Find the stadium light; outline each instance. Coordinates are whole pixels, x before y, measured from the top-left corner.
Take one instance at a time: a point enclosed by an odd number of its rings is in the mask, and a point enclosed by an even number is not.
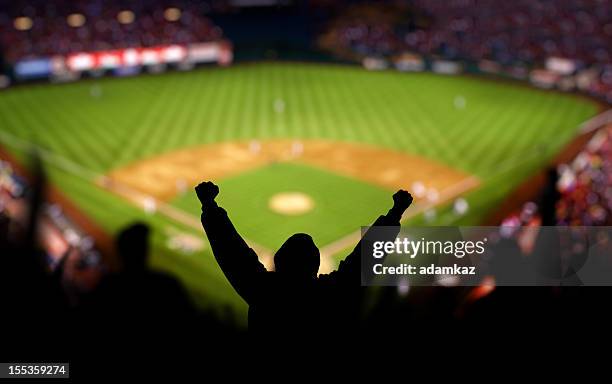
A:
[[[73,13],[75,14],[70,14],[67,18],[67,22],[69,26],[74,27],[80,27],[84,25],[86,21],[86,19],[84,15],[77,13]]]
[[[130,24],[134,21],[135,17],[134,13],[129,10],[125,10],[118,13],[117,18],[118,22],[122,24]]]
[[[173,7],[174,8],[167,8],[164,12],[164,16],[167,21],[173,22],[178,21],[181,17],[181,10]]]
[[[14,21],[14,28],[20,31],[26,31],[31,29],[33,24],[33,22],[31,18],[27,17],[16,17]]]

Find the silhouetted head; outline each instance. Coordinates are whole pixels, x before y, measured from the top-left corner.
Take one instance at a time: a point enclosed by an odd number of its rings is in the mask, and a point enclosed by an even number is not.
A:
[[[316,277],[320,263],[320,253],[311,236],[301,233],[290,236],[277,252],[274,257],[275,268],[276,272],[303,278],[312,278]]]
[[[116,243],[118,255],[126,272],[134,272],[143,271],[146,269],[149,247],[148,241],[149,229],[147,225],[141,223],[137,223],[128,227],[119,233]]]
[[[546,178],[547,186],[552,188],[556,188],[559,178],[559,174],[556,168],[555,167],[551,167],[547,169],[546,174]]]

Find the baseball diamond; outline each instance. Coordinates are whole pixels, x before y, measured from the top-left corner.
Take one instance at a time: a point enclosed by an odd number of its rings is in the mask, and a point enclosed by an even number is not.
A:
[[[30,144],[39,149],[52,183],[107,232],[113,233],[136,218],[148,222],[153,230],[153,265],[179,275],[201,306],[229,305],[243,313],[247,308],[220,272],[206,243],[201,244],[200,208],[192,188],[198,181],[212,179],[222,187],[220,202],[268,267],[274,250],[293,232],[311,233],[323,253],[321,272],[331,270],[347,249],[354,245],[355,234],[388,207],[390,192],[404,187],[414,192],[415,205],[403,222],[425,221],[434,224],[477,224],[514,188],[544,165],[579,133],[580,125],[598,112],[598,105],[584,98],[479,78],[389,71],[370,72],[354,66],[266,62],[126,78],[104,78],[59,85],[26,85],[0,93],[0,139],[12,154],[23,159]],[[459,195],[463,200],[460,214],[452,207]]]

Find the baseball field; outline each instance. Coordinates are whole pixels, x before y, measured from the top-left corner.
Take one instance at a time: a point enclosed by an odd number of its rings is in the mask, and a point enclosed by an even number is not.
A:
[[[19,86],[0,93],[0,142],[19,159],[31,145],[38,148],[47,167],[51,182],[91,218],[111,234],[135,220],[147,221],[153,229],[153,266],[175,273],[189,288],[197,302],[203,306],[229,305],[241,314],[247,308],[226,282],[210,253],[199,223],[199,206],[192,187],[201,180],[212,179],[220,185],[219,203],[227,209],[236,226],[268,266],[273,253],[292,232],[309,232],[322,250],[322,271],[332,270],[348,248],[354,245],[360,226],[367,225],[391,206],[391,194],[400,187],[410,190],[417,200],[405,218],[405,223],[426,222],[433,225],[477,224],[519,184],[542,167],[579,133],[580,125],[598,112],[598,105],[583,98],[470,77],[454,77],[429,74],[408,74],[389,71],[369,72],[357,67],[292,63],[257,63],[136,77],[91,79],[69,84]]]

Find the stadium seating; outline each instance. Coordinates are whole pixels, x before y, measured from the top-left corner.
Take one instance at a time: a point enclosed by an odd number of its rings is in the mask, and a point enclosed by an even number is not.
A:
[[[92,238],[81,228],[65,215],[61,207],[57,204],[46,202],[43,206],[41,212],[39,234],[39,241],[45,251],[45,257],[50,268],[55,268],[63,257],[70,253],[70,258],[78,261],[82,267],[79,271],[90,270],[96,270],[96,274],[101,272],[100,255]],[[0,215],[8,224],[11,229],[10,234],[18,238],[27,226],[27,212],[31,191],[31,187],[26,180],[12,166],[9,162],[0,160]]]
[[[608,2],[598,2],[587,0],[575,0],[560,2],[523,0],[508,2],[501,2],[493,0],[456,0],[443,2],[432,0],[419,0],[412,3],[412,7],[399,7],[395,4],[357,5],[331,22],[328,31],[322,40],[324,47],[340,52],[349,51],[361,56],[396,56],[405,52],[417,53],[425,56],[476,62],[485,60],[508,66],[542,67],[550,57],[559,57],[572,60],[578,69],[592,68],[598,73],[598,80],[591,83],[588,92],[612,100],[612,58],[609,48],[612,37],[612,5]]]
[[[0,7],[4,12],[0,13],[0,44],[3,48],[5,60],[10,63],[29,58],[87,51],[95,51],[176,44],[186,44],[216,41],[222,38],[222,31],[211,20],[204,16],[204,8],[187,1],[175,1],[164,7],[164,3],[140,1],[131,2],[126,7],[124,2],[92,0],[88,1],[60,1],[46,2],[39,7],[25,6],[19,2],[12,2],[2,0]]]
[[[438,54],[448,57],[479,60],[488,59],[504,63],[542,61],[551,56],[559,56],[577,59],[586,64],[602,64],[611,62],[608,44],[612,35],[611,11],[609,3],[578,0],[559,2],[525,0],[501,3],[493,0],[457,0],[446,2],[431,0],[417,0],[411,10],[415,21],[410,26],[407,20],[395,18],[380,18],[380,12],[360,6],[359,12],[345,12],[336,22],[337,39],[344,44],[363,51],[380,52],[382,47],[394,46],[400,49],[407,49],[425,54]]]
[[[577,157],[572,163],[562,168],[560,186],[562,196],[557,208],[557,216],[560,225],[612,225],[612,127],[608,127],[597,134],[589,144]]]

